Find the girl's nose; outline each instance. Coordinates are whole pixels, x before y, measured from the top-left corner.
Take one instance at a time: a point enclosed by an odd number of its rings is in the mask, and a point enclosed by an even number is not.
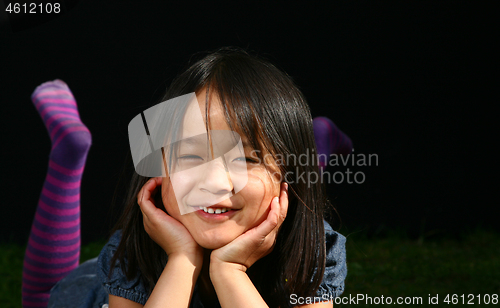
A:
[[[216,195],[224,195],[232,192],[234,188],[228,172],[221,157],[220,157],[207,163],[204,172],[205,174],[200,175],[202,179],[200,182],[200,188],[202,191],[209,192]]]

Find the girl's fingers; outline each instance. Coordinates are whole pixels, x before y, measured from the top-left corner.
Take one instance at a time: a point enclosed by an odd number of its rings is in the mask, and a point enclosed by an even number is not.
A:
[[[153,201],[152,197],[156,190],[161,184],[162,179],[159,177],[150,179],[146,182],[137,196],[140,209],[143,215],[143,221],[146,231],[151,228],[155,228],[158,224],[165,220],[171,222],[172,218],[168,215],[162,210],[156,207]]]
[[[280,198],[280,226],[286,217],[288,208],[288,201],[289,203],[288,196],[288,183],[284,182],[285,183],[282,183]]]
[[[140,206],[143,202],[145,198],[148,198],[145,195],[147,191],[148,186],[149,186],[152,184],[153,180],[152,178],[145,183],[139,192],[137,196],[137,201]]]
[[[143,211],[147,210],[151,211],[152,207],[157,208],[151,200],[151,197],[154,192],[154,191],[158,186],[158,178],[152,178],[144,185],[138,194],[137,199],[138,197],[138,203]]]
[[[268,254],[273,248],[279,228],[287,215],[288,203],[288,196],[287,192],[288,184],[282,183],[279,196],[272,199],[269,212],[267,218],[257,226],[241,235],[231,243],[223,247],[216,250],[217,258],[224,262],[239,263],[248,268],[257,260]]]
[[[279,211],[280,205],[278,197],[274,197],[271,203],[271,209],[265,221],[264,221],[254,229],[255,234],[257,235],[259,239],[263,239],[264,238],[268,235],[275,229],[279,222]]]
[[[257,226],[255,230],[258,235],[262,237],[266,237],[268,235],[277,227],[279,227],[284,220],[287,214],[288,204],[288,192],[287,194],[288,184],[282,182],[280,194],[280,198],[276,197],[272,199],[271,205],[271,209],[266,220],[258,226]]]

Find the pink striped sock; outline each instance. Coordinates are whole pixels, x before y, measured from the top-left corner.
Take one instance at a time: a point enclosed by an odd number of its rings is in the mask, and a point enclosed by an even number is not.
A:
[[[23,307],[47,307],[51,289],[55,284],[72,270],[78,266],[80,251],[80,184],[88,151],[91,144],[91,134],[85,125],[81,122],[77,108],[76,102],[68,86],[62,80],[54,80],[43,84],[36,88],[32,96],[32,100],[48,131],[52,144],[48,171],[41,194],[32,226],[24,261],[22,294],[23,300]]]

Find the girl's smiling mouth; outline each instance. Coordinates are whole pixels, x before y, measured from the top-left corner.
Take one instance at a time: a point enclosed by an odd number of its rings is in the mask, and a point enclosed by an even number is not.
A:
[[[225,207],[221,208],[215,208],[209,207],[211,208],[203,207],[198,207],[205,212],[208,212],[210,214],[218,214],[225,213],[227,211],[232,210],[230,209]]]
[[[240,209],[234,209],[226,207],[218,206],[214,206],[212,207],[193,207],[196,209],[195,213],[204,220],[207,221],[224,221],[228,219],[234,215]]]

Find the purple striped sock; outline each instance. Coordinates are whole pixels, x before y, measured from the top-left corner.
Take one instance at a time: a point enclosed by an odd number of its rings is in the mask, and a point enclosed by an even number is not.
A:
[[[351,139],[344,133],[327,117],[317,117],[313,119],[313,127],[320,167],[322,170],[327,164],[327,160],[324,158],[329,158],[331,154],[338,154],[343,155],[352,153],[353,148]]]
[[[35,106],[47,128],[52,144],[47,175],[43,187],[32,226],[24,261],[23,274],[22,297],[23,307],[47,307],[51,289],[55,284],[72,270],[78,266],[80,251],[80,185],[86,159],[91,143],[91,134],[85,125],[81,122],[74,97],[66,84],[59,80],[43,83],[36,89],[31,97]]]

